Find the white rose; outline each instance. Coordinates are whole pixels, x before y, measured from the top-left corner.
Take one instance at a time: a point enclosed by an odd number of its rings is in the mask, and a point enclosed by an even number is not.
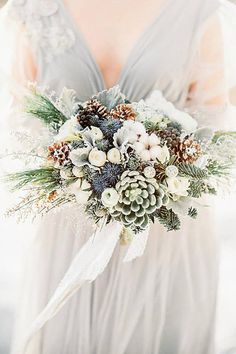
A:
[[[100,128],[93,126],[91,126],[91,129],[92,135],[95,140],[95,141],[103,139],[103,137],[104,137],[102,132]]]
[[[101,167],[105,164],[106,160],[106,153],[102,151],[97,149],[98,148],[94,148],[90,151],[88,159],[91,164],[97,167]]]
[[[109,150],[107,154],[107,157],[110,162],[116,164],[120,164],[121,162],[121,156],[120,152],[117,148],[113,148]]]
[[[188,196],[188,192],[187,191],[189,187],[190,183],[187,177],[169,177],[166,179],[168,190],[168,192],[177,196]]]
[[[113,207],[118,203],[119,199],[119,195],[117,191],[113,188],[106,188],[103,192],[101,198],[103,205],[108,208]]]

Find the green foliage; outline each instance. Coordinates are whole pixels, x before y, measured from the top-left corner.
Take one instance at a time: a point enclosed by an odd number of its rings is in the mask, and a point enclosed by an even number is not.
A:
[[[166,227],[168,231],[179,230],[181,225],[180,219],[179,219],[178,215],[174,213],[172,209],[168,209],[164,206],[163,206],[155,212],[153,216],[157,218],[160,223],[161,224],[165,227]]]
[[[125,97],[121,92],[119,86],[115,86],[108,90],[105,90],[99,93],[93,98],[95,98],[104,106],[109,110],[113,109],[115,107],[120,104],[125,103]]]
[[[36,92],[31,95],[26,97],[25,108],[26,113],[28,113],[43,121],[46,125],[50,127],[54,130],[58,131],[61,126],[65,123],[67,119],[56,107],[48,97],[40,93]]]
[[[217,176],[221,177],[227,175],[231,166],[227,164],[221,164],[217,161],[209,161],[208,165],[206,167],[209,173],[209,175]]]
[[[133,154],[129,157],[129,159],[127,163],[127,169],[132,171],[136,170],[140,167],[141,161],[139,157],[137,155]]]
[[[188,214],[191,218],[196,219],[198,214],[198,212],[196,208],[190,207],[188,211]]]
[[[159,130],[159,126],[158,123],[155,123],[151,121],[147,120],[143,122],[143,123],[145,127],[147,132],[150,133],[156,132]]]
[[[10,174],[3,179],[8,183],[14,187],[11,187],[12,191],[18,190],[23,188],[27,186],[38,188],[42,187],[45,192],[48,192],[58,188],[58,184],[60,183],[60,172],[52,167],[45,167],[42,168],[31,170]]]
[[[183,163],[179,163],[181,164],[178,164],[179,174],[182,176],[186,177],[190,177],[194,179],[204,179],[208,177],[208,171],[205,169],[201,169],[195,165]]]
[[[216,195],[217,193],[217,191],[212,187],[204,181],[200,180],[194,180],[196,181],[191,181],[190,184],[188,191],[189,196],[193,197],[194,198],[198,198],[202,196],[202,194],[207,194]]]

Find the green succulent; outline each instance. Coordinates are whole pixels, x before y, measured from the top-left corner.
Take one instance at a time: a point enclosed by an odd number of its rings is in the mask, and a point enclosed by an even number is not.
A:
[[[137,171],[125,171],[121,176],[120,181],[116,185],[116,189],[120,196],[118,204],[113,209],[111,213],[114,219],[121,221],[126,227],[130,226],[132,229],[141,230],[145,229],[149,223],[150,217],[154,212],[167,202],[167,197],[164,191],[153,177],[149,179],[145,177]]]

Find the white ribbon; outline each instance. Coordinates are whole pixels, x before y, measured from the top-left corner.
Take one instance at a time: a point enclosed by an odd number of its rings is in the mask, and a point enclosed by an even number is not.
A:
[[[122,224],[118,223],[112,223],[105,226],[99,231],[95,232],[89,239],[75,257],[67,272],[46,307],[39,315],[33,323],[27,336],[23,344],[23,348],[16,353],[20,354],[24,354],[31,339],[37,331],[41,329],[47,321],[54,317],[74,293],[85,284],[88,282],[94,281],[98,275],[102,273],[110,260],[116,245],[119,239],[122,228]]]
[[[77,254],[71,264],[69,268],[49,302],[33,323],[28,334],[23,343],[22,349],[18,350],[16,354],[24,354],[31,339],[45,324],[49,320],[54,317],[74,293],[82,287],[85,283],[94,281],[104,270],[108,264],[119,239],[123,224],[116,222],[103,226],[100,230],[95,232]],[[149,227],[148,229],[136,235],[133,240],[123,260],[125,263],[143,255],[146,245],[149,232]]]
[[[123,260],[123,262],[129,262],[133,260],[138,257],[141,257],[143,254],[145,250],[148,238],[149,232],[149,226],[147,229],[142,232],[135,235],[133,239]]]

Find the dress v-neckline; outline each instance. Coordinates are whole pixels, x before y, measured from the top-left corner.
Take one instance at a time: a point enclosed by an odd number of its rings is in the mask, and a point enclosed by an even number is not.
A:
[[[164,0],[160,7],[159,13],[146,27],[137,37],[132,46],[130,51],[127,55],[126,59],[120,70],[120,71],[116,80],[112,86],[119,85],[124,78],[130,67],[132,67],[132,58],[134,57],[134,53],[139,49],[141,44],[148,35],[151,30],[165,13],[170,2],[170,0]],[[76,22],[66,4],[64,0],[58,0],[61,5],[62,5],[62,9],[65,14],[67,21],[71,23],[74,29],[75,33],[79,38],[85,50],[89,56],[91,60],[94,69],[99,79],[102,90],[108,89],[110,88],[105,81],[104,76],[96,58],[92,51],[88,42],[85,36]]]

